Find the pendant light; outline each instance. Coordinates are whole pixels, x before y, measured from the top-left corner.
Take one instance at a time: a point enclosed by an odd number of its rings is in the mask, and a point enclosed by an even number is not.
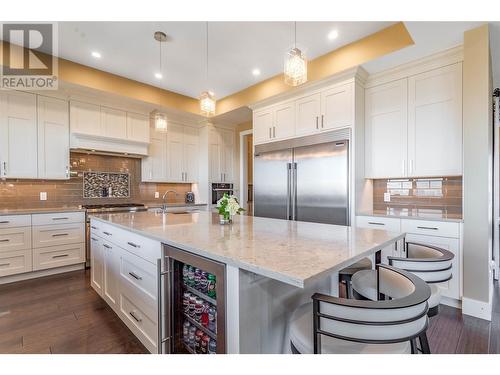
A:
[[[203,91],[201,94],[199,99],[200,103],[200,109],[202,114],[208,117],[214,115],[216,110],[216,102],[214,93],[210,91]],[[208,22],[206,22],[206,84],[208,87],[209,75],[209,45]]]
[[[307,81],[307,60],[305,54],[296,46],[297,36],[297,25],[294,21],[294,47],[286,53],[285,57],[284,66],[284,82],[288,85],[293,86],[297,86],[302,84]]]
[[[159,42],[159,50],[160,54],[159,65],[159,72],[156,73],[155,76],[158,79],[163,79],[162,53],[162,45],[167,41],[167,37],[165,33],[161,31],[156,31],[154,34],[154,39]],[[168,127],[167,118],[165,114],[155,110],[154,115],[154,126],[156,131],[166,132]]]

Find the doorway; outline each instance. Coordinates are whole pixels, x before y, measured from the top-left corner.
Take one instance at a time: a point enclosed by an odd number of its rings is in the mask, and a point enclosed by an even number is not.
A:
[[[245,210],[245,214],[252,216],[253,214],[253,160],[254,156],[253,137],[253,130],[248,130],[240,132],[240,198],[239,196],[240,204]]]

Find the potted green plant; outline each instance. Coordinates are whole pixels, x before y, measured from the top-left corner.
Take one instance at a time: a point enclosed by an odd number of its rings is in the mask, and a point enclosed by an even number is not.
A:
[[[223,196],[217,203],[217,206],[220,217],[220,224],[226,224],[231,223],[233,215],[239,214],[245,210],[239,206],[237,198],[233,195],[229,195],[225,192]]]

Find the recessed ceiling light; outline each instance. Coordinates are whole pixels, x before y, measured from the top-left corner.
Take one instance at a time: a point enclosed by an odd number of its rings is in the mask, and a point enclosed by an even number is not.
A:
[[[328,39],[331,40],[335,40],[338,36],[338,32],[337,30],[333,30],[328,33]]]
[[[155,77],[158,79],[162,79],[163,77],[164,76],[160,73],[155,73]]]
[[[99,52],[95,51],[94,51],[90,54],[95,58],[99,58],[97,59],[101,58],[101,54]]]
[[[252,70],[252,74],[255,76],[259,76],[261,73],[260,69],[256,68]]]

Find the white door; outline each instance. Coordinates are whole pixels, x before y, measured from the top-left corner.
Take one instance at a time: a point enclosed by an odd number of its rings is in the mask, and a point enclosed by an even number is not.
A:
[[[167,178],[169,182],[182,182],[184,170],[183,169],[184,165],[183,160],[184,151],[183,142],[183,137],[184,127],[180,125],[173,124],[169,124],[168,128],[167,139]]]
[[[274,126],[272,130],[272,138],[276,140],[281,139],[292,137],[295,135],[295,102],[288,102],[274,107]]]
[[[223,182],[222,171],[222,159],[221,161],[222,153],[222,140],[218,130],[214,129],[209,129],[209,164],[210,182]]]
[[[119,248],[112,244],[104,241],[102,245],[103,257],[103,292],[102,294],[105,301],[116,311],[118,310],[118,298],[119,292],[118,288],[120,255]]]
[[[183,157],[184,163],[184,181],[189,182],[196,183],[198,180],[198,175],[199,161],[198,157],[199,153],[199,132],[197,128],[189,127],[186,126],[184,129],[184,150],[183,148],[184,153]]]
[[[222,174],[223,182],[233,182],[233,173],[234,165],[233,161],[234,155],[234,140],[235,134],[233,130],[220,129],[223,147],[222,148],[222,154],[221,158],[222,164]]]
[[[70,104],[70,129],[71,133],[79,133],[91,135],[102,135],[100,106],[83,102],[71,101]]]
[[[269,109],[261,111],[255,112],[253,116],[253,126],[254,144],[258,144],[266,142],[272,139],[272,135],[273,117],[273,113],[272,109]]]
[[[91,244],[91,286],[98,294],[102,296],[103,292],[104,272],[104,265],[103,252],[102,241],[98,236],[91,235],[90,240]]]
[[[459,300],[461,297],[461,292],[460,287],[461,283],[460,264],[460,239],[443,237],[410,234],[406,234],[406,241],[410,242],[412,241],[435,246],[443,248],[453,253],[455,256],[452,262],[452,279],[444,283],[438,284],[442,291],[442,295],[451,298]]]
[[[354,97],[353,84],[348,84],[333,88],[325,91],[321,93],[321,105],[322,117],[320,123],[320,130],[327,130],[351,126],[353,125],[353,113]]]
[[[403,177],[407,176],[407,79],[397,81],[370,88],[365,90],[365,178],[380,178]]]
[[[297,100],[295,103],[296,110],[295,133],[297,135],[303,135],[310,134],[320,131],[321,101],[321,94],[317,93]]]
[[[410,77],[408,81],[408,151],[410,163],[409,176],[439,176],[462,175],[462,64],[459,63]]]
[[[126,112],[119,110],[111,108],[105,107],[101,107],[101,123],[103,131],[103,135],[107,137],[115,138],[120,139],[127,139],[127,119]]]
[[[127,112],[126,118],[127,124],[127,138],[134,141],[141,142],[149,143],[150,139],[150,130],[149,117],[146,115],[139,114]]]
[[[37,147],[37,129],[36,106],[36,95],[29,93],[10,91],[0,92],[0,176],[8,178],[38,178]]]
[[[70,160],[69,139],[69,109],[67,100],[38,96],[37,109],[38,107],[38,177],[46,179],[69,179],[69,164]]]

